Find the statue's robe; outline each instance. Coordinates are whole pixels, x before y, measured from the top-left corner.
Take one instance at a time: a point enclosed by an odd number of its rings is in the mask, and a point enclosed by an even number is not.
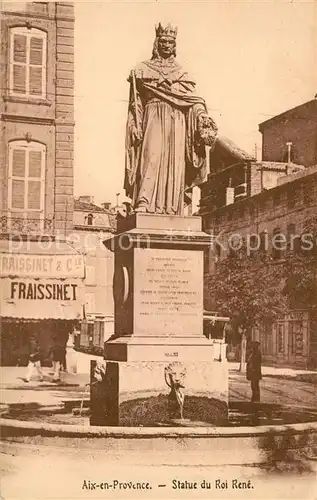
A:
[[[130,86],[130,95],[126,135],[126,151],[125,190],[135,208],[143,206],[148,213],[182,214],[184,203],[188,198],[186,194],[194,186],[206,181],[207,175],[205,146],[197,137],[197,117],[202,113],[207,113],[205,101],[195,94],[195,83],[173,58],[166,60],[158,58],[143,62],[132,71],[129,78]],[[139,129],[142,141],[135,140],[133,130]]]

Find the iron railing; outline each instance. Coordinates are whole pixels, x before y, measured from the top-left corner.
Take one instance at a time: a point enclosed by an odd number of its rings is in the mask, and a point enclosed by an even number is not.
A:
[[[54,218],[33,218],[29,216],[22,217],[18,217],[11,215],[6,214],[8,213],[3,214],[2,215],[0,211],[0,234],[19,235],[52,235],[54,232]]]

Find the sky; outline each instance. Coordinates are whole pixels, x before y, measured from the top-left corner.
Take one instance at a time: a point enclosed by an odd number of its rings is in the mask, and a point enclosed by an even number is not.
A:
[[[209,112],[218,125],[220,134],[228,137],[247,152],[254,153],[256,143],[260,160],[261,138],[257,125],[277,114],[314,98],[317,91],[317,2],[313,0],[266,0],[180,1],[117,1],[75,2],[75,195],[92,195],[97,203],[116,202],[116,192],[123,199],[124,154],[125,128],[129,89],[127,78],[130,71],[140,61],[150,58],[155,34],[154,24],[171,22],[178,26],[177,47],[177,59],[196,81],[199,94],[206,99]]]

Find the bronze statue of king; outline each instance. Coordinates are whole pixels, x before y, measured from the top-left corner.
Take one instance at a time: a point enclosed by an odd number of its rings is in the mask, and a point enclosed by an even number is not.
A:
[[[146,212],[156,214],[182,215],[184,206],[189,201],[191,189],[207,180],[206,146],[213,146],[217,136],[217,128],[213,120],[208,116],[205,101],[195,93],[195,83],[175,59],[177,28],[170,25],[163,27],[160,23],[156,28],[156,36],[153,48],[152,59],[141,62],[129,75],[130,92],[126,134],[126,159],[124,187],[127,195],[132,199],[132,205],[135,212]]]

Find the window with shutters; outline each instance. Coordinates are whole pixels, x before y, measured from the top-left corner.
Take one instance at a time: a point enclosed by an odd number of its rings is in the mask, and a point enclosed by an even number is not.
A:
[[[46,150],[44,145],[36,142],[18,141],[13,141],[9,143],[9,155],[8,202],[8,213],[11,220],[34,220],[43,221],[44,215],[45,166]]]
[[[10,95],[32,98],[46,98],[46,64],[47,42],[47,36],[46,32],[33,28],[29,29],[25,27],[16,27],[10,29],[10,66],[9,85]]]
[[[95,266],[89,265],[87,265],[86,268],[86,275],[85,284],[88,285],[94,285],[96,284],[95,277]]]
[[[95,297],[94,293],[88,292],[86,292],[85,295],[85,308],[87,313],[94,313],[95,311]]]

